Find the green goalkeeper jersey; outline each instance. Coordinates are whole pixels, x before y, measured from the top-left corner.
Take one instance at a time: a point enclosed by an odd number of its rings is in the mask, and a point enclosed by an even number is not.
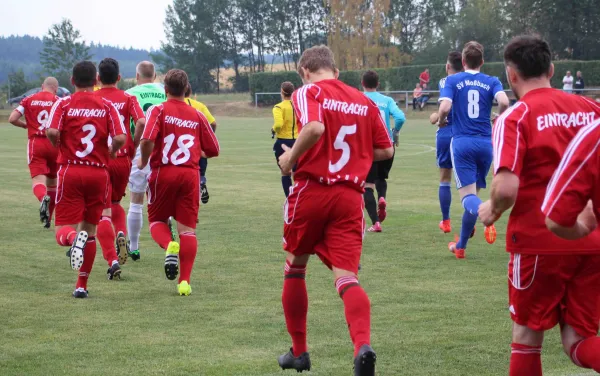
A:
[[[167,98],[165,93],[164,86],[158,83],[148,83],[146,84],[138,85],[125,92],[136,97],[145,114],[151,106],[159,104],[165,102]],[[135,130],[135,124],[131,123],[131,133],[133,137]]]

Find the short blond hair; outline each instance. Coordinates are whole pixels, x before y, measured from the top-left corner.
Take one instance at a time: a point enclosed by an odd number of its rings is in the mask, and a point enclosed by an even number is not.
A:
[[[330,70],[334,72],[336,71],[335,60],[334,54],[328,47],[324,45],[315,46],[305,50],[300,59],[298,65],[298,72],[302,68],[307,71],[313,73],[318,71],[321,69]]]

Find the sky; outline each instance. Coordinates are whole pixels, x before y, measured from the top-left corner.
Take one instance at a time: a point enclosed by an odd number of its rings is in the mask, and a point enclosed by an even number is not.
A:
[[[19,35],[29,35],[43,37],[52,24],[60,22],[63,17],[71,20],[75,28],[79,30],[83,38],[88,44],[92,42],[129,48],[156,49],[160,48],[160,44],[165,38],[163,23],[167,6],[172,4],[173,0],[2,0],[1,10],[4,16],[0,22],[0,36]]]

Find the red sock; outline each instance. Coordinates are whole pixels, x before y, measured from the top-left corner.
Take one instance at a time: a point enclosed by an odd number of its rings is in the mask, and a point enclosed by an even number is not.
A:
[[[282,298],[282,302],[287,328],[292,340],[292,348],[294,356],[299,356],[303,353],[308,351],[307,340],[307,323],[308,297],[305,280],[306,270],[306,265],[292,265],[286,260]]]
[[[348,325],[351,338],[354,345],[354,356],[356,356],[361,346],[370,344],[370,302],[366,293],[359,284],[358,279],[352,276],[338,278],[335,283],[337,290],[344,303],[346,320]]]
[[[97,227],[97,238],[100,243],[104,259],[108,262],[109,268],[114,262],[119,260],[116,252],[115,244],[116,238],[112,225],[111,217],[103,216]]]
[[[535,347],[514,343],[512,345],[512,352],[510,362],[510,367],[509,376],[542,376],[541,347]]]
[[[122,206],[118,203],[113,203],[111,207],[112,216],[112,220],[115,231],[115,233],[122,232],[127,236],[126,214]]]
[[[77,232],[73,227],[69,226],[62,226],[56,233],[56,240],[59,246],[66,246],[70,247],[73,243],[77,235]]]
[[[571,358],[575,365],[583,368],[592,369],[597,372],[600,372],[600,337],[592,337],[581,341],[572,346],[571,351]]]
[[[47,193],[47,189],[45,185],[45,184],[40,183],[33,185],[33,192],[37,199],[41,202],[44,197]]]
[[[150,232],[153,239],[162,249],[167,250],[168,244],[172,241],[171,234],[170,230],[167,224],[163,222],[154,222],[150,224]]]
[[[197,240],[195,232],[184,232],[179,235],[180,239],[180,251],[179,255],[180,265],[180,271],[179,282],[184,281],[190,282],[190,278],[194,263],[197,253]]]
[[[48,186],[50,187],[47,187],[47,194],[50,198],[49,208],[50,218],[50,222],[52,219],[55,206],[56,196],[56,186],[51,186],[53,187]]]
[[[89,275],[91,272],[96,255],[96,237],[90,236],[87,241],[84,251],[84,261],[82,267],[80,268],[76,288],[82,288],[87,290],[87,283]]]

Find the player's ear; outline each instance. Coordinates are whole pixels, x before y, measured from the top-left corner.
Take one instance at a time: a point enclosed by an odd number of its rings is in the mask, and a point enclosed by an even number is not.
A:
[[[336,79],[340,78],[339,77],[339,69],[335,68],[334,73],[335,80]]]
[[[117,78],[117,82],[121,81],[121,75],[119,74]]]
[[[554,69],[554,65],[552,62],[550,65],[550,68],[548,72],[548,78],[551,79],[554,75],[555,70]]]
[[[70,81],[73,87],[76,87],[75,82],[73,77],[71,77]]]

